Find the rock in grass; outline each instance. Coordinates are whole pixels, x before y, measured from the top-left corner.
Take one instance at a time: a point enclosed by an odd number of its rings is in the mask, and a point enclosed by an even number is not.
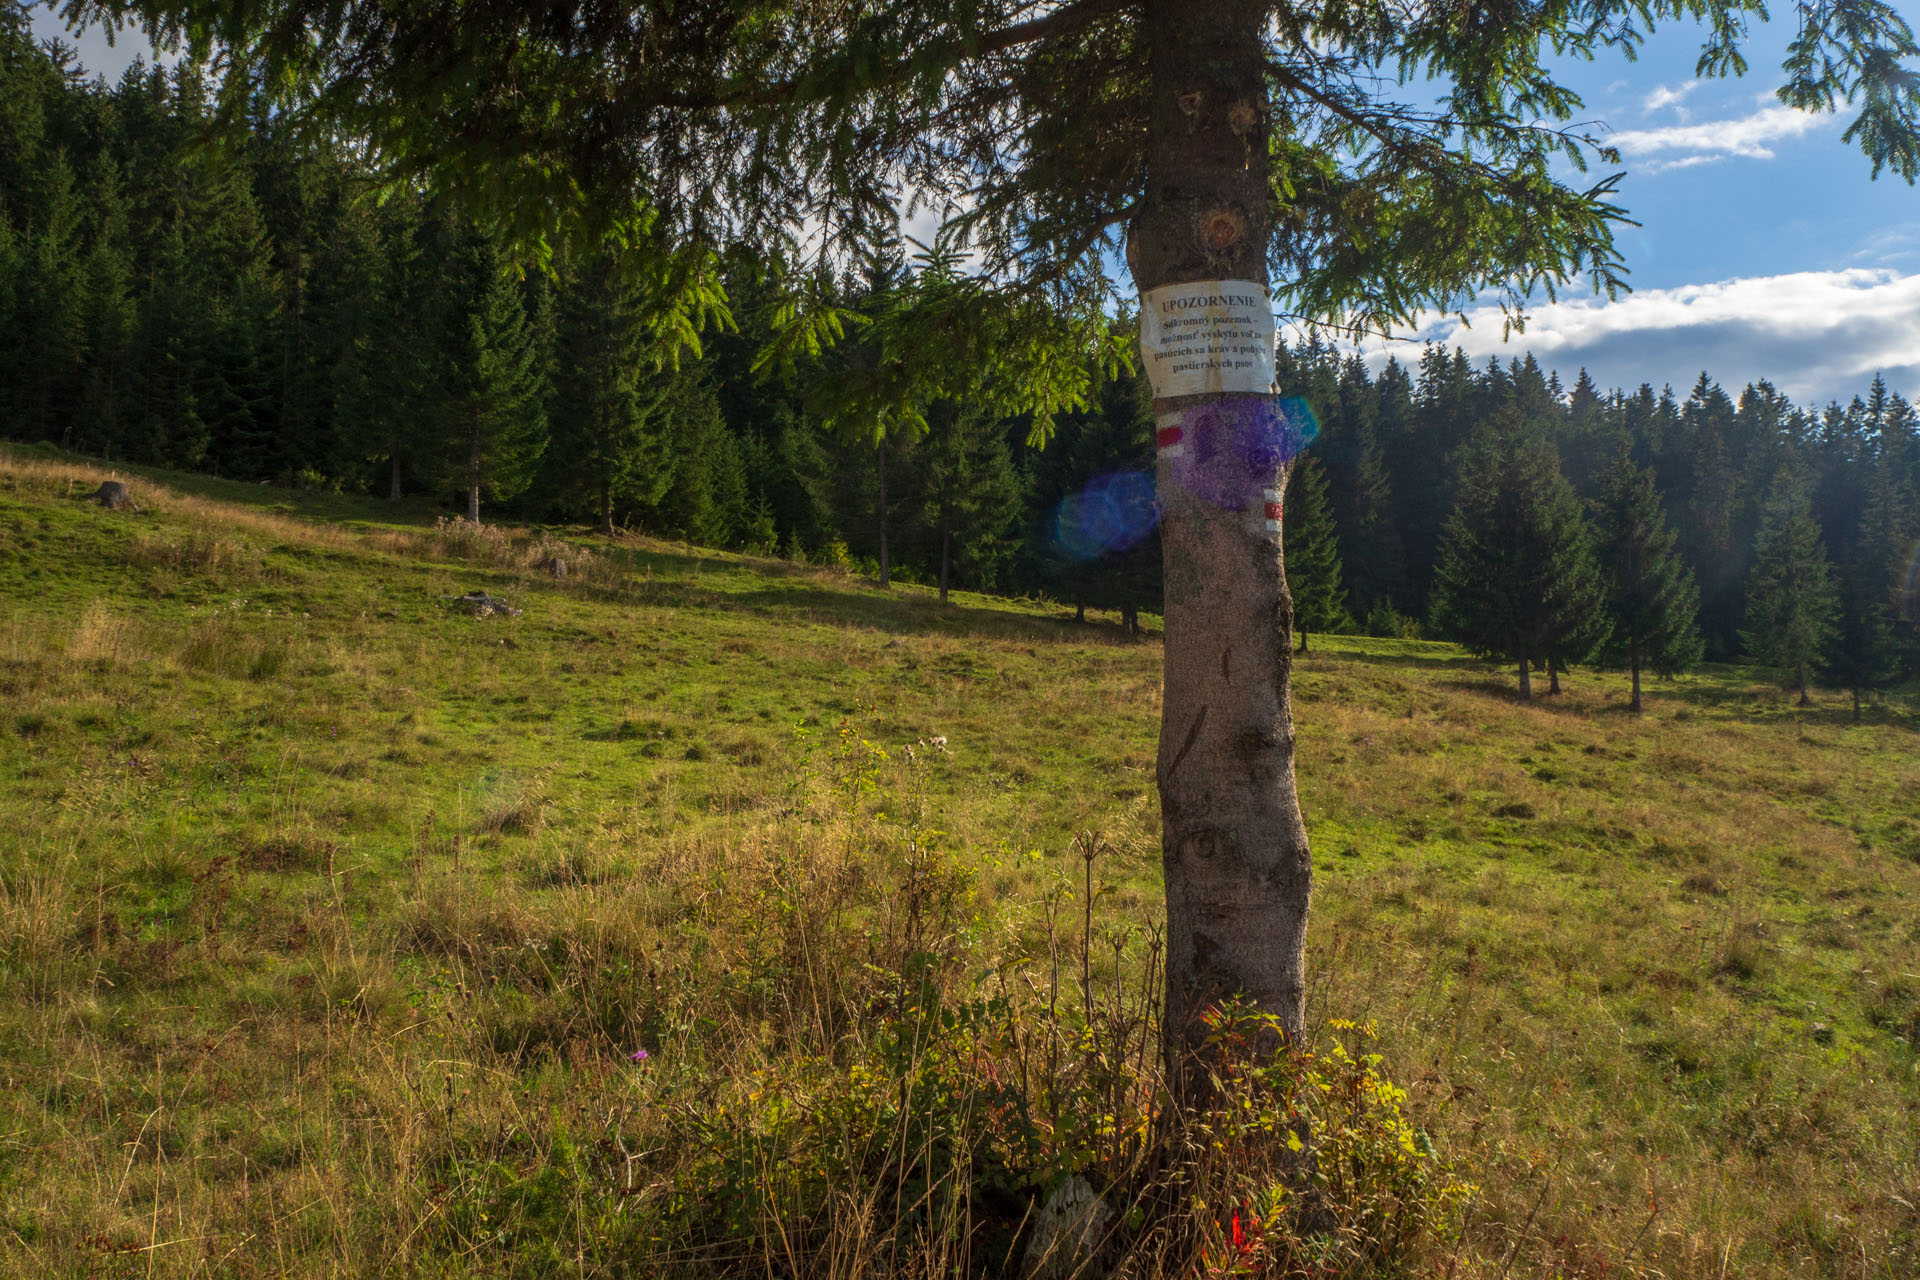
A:
[[[1086,1280],[1106,1274],[1099,1258],[1113,1222],[1113,1212],[1082,1176],[1070,1175],[1056,1187],[1034,1217],[1024,1260],[1024,1274],[1031,1280]]]
[[[506,601],[480,591],[474,591],[458,597],[441,597],[449,602],[449,607],[464,610],[477,618],[493,616],[512,617],[520,615],[521,610],[510,606]]]
[[[568,573],[568,563],[563,557],[555,555],[548,558],[545,566],[553,579],[565,579]]]
[[[126,483],[118,480],[105,480],[89,498],[98,502],[107,510],[120,510],[130,505],[131,501],[130,491]]]

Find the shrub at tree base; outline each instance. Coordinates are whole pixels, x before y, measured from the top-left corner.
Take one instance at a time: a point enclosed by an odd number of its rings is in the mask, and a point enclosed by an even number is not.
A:
[[[839,1276],[1021,1275],[1138,1276],[1370,1277],[1409,1274],[1454,1250],[1474,1192],[1402,1113],[1405,1094],[1380,1074],[1380,1057],[1362,1050],[1370,1029],[1337,1020],[1325,1051],[1259,1051],[1278,1031],[1273,1019],[1244,1006],[1215,1010],[1208,1057],[1215,1098],[1185,1126],[1163,1124],[1167,1102],[1147,1028],[1050,1015],[998,994],[945,1006],[930,983],[850,1037],[843,1050],[764,1071],[742,1095],[672,1101],[672,1140],[687,1157],[673,1178],[625,1198],[563,1136],[544,1167],[514,1178],[498,1167],[488,1191],[452,1223],[466,1240],[486,1240],[535,1275],[571,1255],[584,1211],[592,1237],[630,1250],[637,1270],[653,1274]],[[1032,1246],[1033,1226],[1051,1189],[1078,1175],[1102,1196],[1104,1231],[1083,1256],[1040,1260]]]
[[[575,998],[573,1016],[624,1047],[614,1067],[581,1058],[581,1069],[605,1071],[593,1114],[576,1113],[571,1130],[451,1143],[434,1162],[439,1211],[421,1233],[426,1252],[490,1274],[896,1278],[976,1276],[1376,1277],[1454,1264],[1458,1275],[1474,1274],[1459,1237],[1474,1187],[1456,1175],[1402,1110],[1407,1097],[1384,1078],[1367,1027],[1336,1021],[1325,1049],[1283,1048],[1277,1018],[1237,1004],[1210,1010],[1200,1064],[1206,1100],[1173,1114],[1158,1029],[1161,935],[1096,925],[1098,835],[1077,839],[1085,879],[1050,895],[1038,938],[1002,952],[987,942],[1019,924],[980,902],[977,872],[926,822],[915,749],[903,752],[911,781],[900,793],[879,785],[888,755],[847,723],[801,780],[781,839],[711,871],[694,952],[674,963],[614,953],[584,939],[547,938],[547,951],[511,950]],[[418,918],[424,947],[462,910],[448,902]],[[516,1016],[502,1038],[522,1047],[554,1034]]]

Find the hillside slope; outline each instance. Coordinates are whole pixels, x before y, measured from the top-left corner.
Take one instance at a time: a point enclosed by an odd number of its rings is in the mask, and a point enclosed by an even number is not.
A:
[[[381,508],[177,478],[137,477],[135,510],[108,513],[82,500],[98,474],[64,461],[0,454],[0,1272],[15,1274],[621,1273],[638,1256],[629,1213],[679,1176],[660,1135],[675,1109],[745,1106],[804,1038],[850,1035],[820,993],[864,991],[862,972],[933,953],[976,975],[1075,970],[1118,991],[1150,959],[1159,888],[1154,787],[1159,648],[1039,605],[875,589],[835,572],[644,542],[606,543],[390,521]],[[1482,1188],[1462,1255],[1515,1275],[1909,1276],[1920,1269],[1920,718],[1898,700],[1853,726],[1837,694],[1807,713],[1739,670],[1657,685],[1636,719],[1615,676],[1576,672],[1564,698],[1519,706],[1503,676],[1445,645],[1318,636],[1298,670],[1301,787],[1317,855],[1311,1018],[1366,1020],[1412,1115]],[[509,600],[518,616],[476,618],[447,599],[478,588]],[[558,1168],[572,1200],[534,1197]]]

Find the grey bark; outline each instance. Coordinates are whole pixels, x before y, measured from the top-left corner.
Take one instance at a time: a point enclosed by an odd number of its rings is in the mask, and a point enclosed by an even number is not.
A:
[[[1205,1088],[1189,1052],[1204,1041],[1203,1014],[1221,1000],[1241,995],[1272,1015],[1290,1038],[1303,1032],[1305,932],[1312,880],[1307,834],[1297,799],[1290,700],[1291,606],[1274,537],[1249,518],[1267,488],[1285,487],[1280,461],[1248,447],[1243,428],[1272,409],[1267,397],[1229,395],[1155,400],[1160,425],[1180,425],[1189,442],[1189,461],[1158,463],[1165,581],[1164,696],[1158,761],[1168,922],[1165,1030],[1170,1080],[1188,1097]],[[1140,289],[1214,278],[1269,281],[1266,261],[1269,106],[1265,89],[1263,32],[1268,5],[1246,0],[1148,0],[1145,17],[1153,82],[1146,191],[1130,235],[1129,256]]]
[[[402,472],[401,461],[397,453],[390,454],[390,490],[389,497],[390,501],[398,501],[402,495]]]

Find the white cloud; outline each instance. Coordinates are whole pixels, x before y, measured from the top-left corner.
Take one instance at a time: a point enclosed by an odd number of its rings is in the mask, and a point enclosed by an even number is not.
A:
[[[1681,153],[1729,155],[1770,160],[1775,154],[1767,144],[1807,134],[1830,119],[1774,104],[1744,118],[1650,129],[1619,131],[1607,140],[1627,156],[1645,159]],[[1674,161],[1661,159],[1655,163],[1675,168]]]
[[[1642,172],[1650,175],[1686,169],[1721,162],[1727,158],[1725,154],[1696,154],[1669,161],[1650,161]]]
[[[1643,100],[1642,113],[1649,114],[1671,106],[1683,122],[1690,118],[1690,113],[1684,105],[1684,100],[1701,85],[1699,80],[1690,80],[1676,86],[1657,86]]]
[[[1601,387],[1672,384],[1682,395],[1703,369],[1734,394],[1748,382],[1764,378],[1806,406],[1861,393],[1876,372],[1885,372],[1891,387],[1920,398],[1920,274],[1860,268],[1749,278],[1639,292],[1616,300],[1577,296],[1534,309],[1525,332],[1503,343],[1500,311],[1494,305],[1468,309],[1469,328],[1450,316],[1431,316],[1416,337],[1462,348],[1479,364],[1491,355],[1506,359],[1529,352],[1569,383],[1583,366]],[[1408,347],[1369,342],[1366,355],[1377,367],[1390,352],[1408,362]]]

